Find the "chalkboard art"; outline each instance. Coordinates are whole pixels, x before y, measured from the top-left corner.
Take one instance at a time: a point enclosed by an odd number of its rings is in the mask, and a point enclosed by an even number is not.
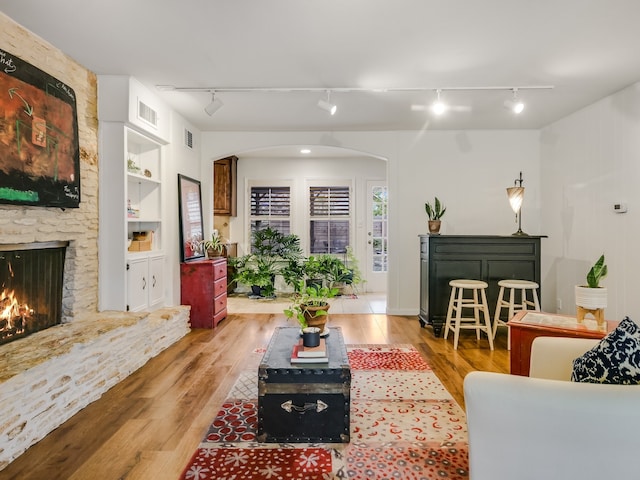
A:
[[[80,201],[80,183],[78,130],[75,92],[72,88],[30,64],[7,52],[0,50],[0,203],[68,208],[78,208]]]

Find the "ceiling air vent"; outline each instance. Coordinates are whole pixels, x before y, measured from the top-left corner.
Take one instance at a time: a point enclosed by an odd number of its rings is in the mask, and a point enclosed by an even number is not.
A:
[[[152,108],[147,105],[143,102],[139,100],[138,103],[138,117],[148,123],[155,127],[159,126],[158,125],[158,113]]]
[[[193,149],[193,133],[187,129],[185,127],[184,134],[184,143],[187,148],[192,149]]]

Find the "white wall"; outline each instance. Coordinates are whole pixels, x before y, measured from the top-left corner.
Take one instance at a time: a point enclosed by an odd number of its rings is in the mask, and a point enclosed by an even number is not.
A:
[[[437,195],[447,206],[448,210],[443,220],[442,234],[488,234],[509,235],[518,229],[506,198],[506,190],[522,170],[525,179],[526,197],[523,209],[523,230],[531,234],[541,234],[539,220],[539,131],[511,131],[341,132],[202,132],[202,178],[211,178],[213,160],[257,148],[285,145],[325,145],[342,147],[386,159],[390,206],[389,235],[389,273],[387,311],[391,314],[416,315],[419,309],[419,248],[418,235],[427,232],[427,220],[423,203]],[[212,204],[211,194],[205,200],[205,215],[210,215]]]
[[[601,284],[608,287],[608,307],[605,312],[606,319],[621,319],[625,314],[640,320],[640,279],[636,270],[640,260],[640,249],[635,247],[640,234],[640,188],[640,86],[636,84],[577,112],[541,130],[541,166],[542,188],[541,217],[544,228],[550,237],[543,251],[543,296],[557,298],[562,307],[560,313],[575,314],[574,285],[585,283],[586,273],[601,253],[605,254],[610,273]],[[617,214],[612,211],[613,203],[627,202],[629,213]]]
[[[166,266],[165,301],[167,305],[180,305],[180,245],[178,195],[178,186],[177,175],[182,174],[200,181],[204,200],[206,190],[211,188],[211,180],[203,181],[201,177],[200,159],[201,139],[200,132],[177,113],[172,112],[171,133],[171,140],[168,150],[168,154],[163,164],[163,248],[167,262]],[[193,149],[186,148],[184,140],[184,133],[185,127],[193,133]]]

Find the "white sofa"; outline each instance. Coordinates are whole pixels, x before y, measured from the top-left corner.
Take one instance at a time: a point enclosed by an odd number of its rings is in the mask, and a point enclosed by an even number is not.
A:
[[[484,372],[472,372],[464,379],[464,391],[469,434],[470,480],[575,480],[640,479],[640,464],[636,463],[640,450],[640,386],[606,385],[569,382],[572,361],[596,344],[598,340],[540,337],[535,339],[532,348],[530,377]]]

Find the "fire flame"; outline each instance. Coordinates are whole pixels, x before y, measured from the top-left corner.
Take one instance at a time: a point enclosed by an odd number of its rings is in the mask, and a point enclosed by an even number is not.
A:
[[[5,330],[17,328],[18,332],[19,333],[24,330],[25,324],[25,320],[33,314],[33,310],[26,304],[20,304],[15,295],[15,291],[3,289],[0,295],[0,325],[3,325]]]

